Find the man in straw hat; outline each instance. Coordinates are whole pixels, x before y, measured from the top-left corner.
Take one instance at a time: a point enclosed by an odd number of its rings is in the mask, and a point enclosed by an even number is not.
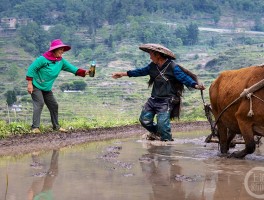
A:
[[[62,57],[63,53],[70,50],[72,48],[69,46],[64,44],[60,39],[56,39],[51,42],[49,50],[42,55],[37,58],[29,67],[26,75],[26,79],[28,83],[27,89],[32,98],[33,102],[33,111],[32,133],[40,133],[40,119],[42,110],[45,102],[49,110],[53,129],[62,132],[66,132],[67,130],[61,127],[60,127],[58,119],[58,104],[56,100],[53,95],[52,88],[54,82],[62,70],[75,74],[75,75],[85,77],[90,71],[88,70],[80,69],[70,63]]]
[[[153,85],[152,88],[151,96],[144,105],[139,120],[144,128],[146,128],[150,133],[146,138],[152,140],[158,139],[162,141],[172,141],[170,118],[179,117],[180,105],[181,97],[184,86],[201,90],[206,89],[203,85],[198,83],[197,77],[192,73],[174,62],[173,62],[176,58],[172,51],[162,45],[156,44],[144,44],[138,48],[148,53],[152,62],[145,67],[125,72],[116,72],[112,74],[112,77],[116,79],[124,76],[133,77],[150,75],[149,86]],[[154,121],[154,116],[157,115],[157,125]]]

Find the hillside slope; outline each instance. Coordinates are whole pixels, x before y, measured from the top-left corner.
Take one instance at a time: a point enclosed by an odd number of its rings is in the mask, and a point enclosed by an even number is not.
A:
[[[60,85],[66,82],[71,82],[80,78],[68,73],[62,72],[59,77],[54,86],[54,91],[60,106],[61,119],[69,120],[83,118],[92,122],[100,119],[121,121],[136,122],[142,106],[150,94],[151,90],[147,88],[147,83],[148,77],[136,78],[125,78],[114,80],[111,77],[112,72],[119,71],[123,71],[146,65],[149,61],[149,56],[138,49],[139,44],[132,40],[131,41],[125,40],[115,45],[114,50],[110,51],[104,46],[99,34],[95,43],[105,49],[103,56],[98,54],[96,58],[97,62],[96,75],[94,78],[87,77],[83,79],[88,86],[84,92],[72,92],[68,93],[60,91]],[[223,70],[237,69],[243,67],[260,64],[264,62],[263,51],[264,35],[257,32],[251,33],[241,30],[239,26],[235,29],[227,29],[230,31],[215,31],[222,28],[226,28],[230,21],[223,22],[227,18],[222,18],[217,28],[209,27],[200,31],[198,44],[193,46],[183,46],[172,48],[177,56],[177,62],[196,73],[207,88],[204,93],[206,101],[208,102],[208,89],[211,83],[218,75]],[[31,119],[31,101],[30,97],[26,92],[26,86],[25,75],[28,65],[33,61],[34,57],[27,53],[17,46],[15,41],[10,40],[11,37],[0,37],[0,66],[1,88],[0,99],[1,119],[15,121],[21,120],[30,123]],[[191,120],[201,119],[205,120],[203,108],[199,91],[189,91],[186,89],[183,101],[183,107],[182,120]],[[17,104],[22,104],[22,111],[16,111],[7,109],[6,104],[5,91],[14,89],[20,93]],[[65,54],[65,58],[77,66],[88,69],[89,65],[86,61],[74,56],[70,52]],[[49,122],[49,115],[45,107],[42,119]],[[250,20],[243,23],[243,27],[249,27],[251,23]],[[88,35],[81,33],[82,39],[87,42]],[[206,19],[203,25],[208,25],[210,20]],[[167,22],[168,27],[174,24],[172,22]],[[197,20],[200,24],[202,19]]]

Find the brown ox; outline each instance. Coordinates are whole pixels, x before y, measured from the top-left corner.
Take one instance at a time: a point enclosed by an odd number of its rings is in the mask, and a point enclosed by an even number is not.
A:
[[[259,89],[251,95],[253,115],[252,116],[248,116],[250,109],[250,101],[245,95],[240,97],[240,95],[246,88],[250,88],[251,86],[264,79],[264,65],[261,66],[253,66],[236,70],[224,71],[220,75],[212,84],[209,90],[210,100],[214,117],[219,119],[216,125],[217,126],[220,146],[221,153],[227,154],[232,140],[236,134],[241,134],[245,142],[245,149],[233,153],[230,156],[238,158],[242,158],[249,154],[254,153],[256,145],[253,135],[264,136],[264,88]],[[226,108],[228,108],[220,115],[220,113]]]

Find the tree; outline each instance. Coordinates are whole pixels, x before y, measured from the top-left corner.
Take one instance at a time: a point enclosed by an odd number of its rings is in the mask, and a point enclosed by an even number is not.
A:
[[[21,26],[18,30],[19,42],[20,46],[25,49],[25,51],[32,53],[35,57],[36,56],[40,54],[43,53],[47,50],[49,42],[50,42],[48,38],[48,33],[40,26],[37,23],[33,22],[25,26]]]
[[[77,59],[82,61],[87,62],[93,59],[91,58],[94,58],[95,54],[94,56],[94,51],[90,48],[85,48],[81,49],[81,50],[77,58]]]
[[[73,81],[73,89],[76,90],[81,90],[81,91],[85,90],[85,89],[87,85],[84,81],[80,80],[76,81]]]
[[[182,41],[184,46],[185,45],[187,44],[187,36],[188,36],[186,27],[182,26],[180,26],[176,28],[175,32],[176,38],[180,38]]]
[[[213,19],[216,26],[217,24],[220,20],[221,14],[221,10],[219,9],[217,9],[217,11],[213,13]]]
[[[176,38],[175,42],[174,40],[175,44],[174,42],[175,46],[182,46],[183,44],[182,40],[180,39],[182,38]]]
[[[50,40],[54,39],[58,39],[59,38],[63,40],[64,41],[65,41],[65,37],[69,36],[67,35],[67,31],[68,27],[64,25],[60,24],[59,24],[55,25],[56,26],[50,28],[48,32],[49,32],[49,34]]]
[[[23,1],[15,6],[13,10],[17,13],[19,13],[20,17],[25,18],[30,18],[34,20],[36,22],[40,24],[45,24],[45,21],[47,17],[50,12],[49,6],[50,4],[45,1],[41,0],[25,0],[27,1]]]
[[[194,12],[194,8],[193,5],[188,2],[184,1],[181,5],[181,7],[180,7],[178,11],[176,7],[175,10],[176,8],[176,12],[179,11],[177,12],[181,11],[182,15],[185,16],[192,16]]]
[[[264,31],[264,26],[261,19],[261,16],[259,16],[255,18],[255,25],[253,29],[255,31]]]
[[[85,90],[85,89],[87,85],[84,81],[80,80],[82,81],[74,81],[71,83],[63,83],[60,87],[61,91],[70,90],[78,90],[82,91]]]
[[[191,23],[187,28],[187,33],[188,31],[187,36],[187,45],[193,45],[197,43],[198,42],[198,38],[199,32],[197,24]]]
[[[2,12],[10,8],[11,4],[10,4],[9,0],[1,0],[0,8],[0,12]]]
[[[62,92],[66,90],[70,90],[70,84],[68,83],[64,83],[60,85],[60,89]]]
[[[12,106],[17,100],[15,91],[13,90],[9,90],[5,93],[6,99],[6,101],[8,106]]]

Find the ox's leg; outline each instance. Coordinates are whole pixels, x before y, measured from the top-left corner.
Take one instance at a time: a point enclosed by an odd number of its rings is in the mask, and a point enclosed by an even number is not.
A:
[[[256,144],[259,148],[260,146],[261,144],[262,146],[261,138],[264,137],[264,126],[259,125],[255,125],[254,123],[253,128],[254,133],[255,137]]]
[[[254,134],[260,136],[264,137],[264,126],[256,125],[254,123],[253,128]]]
[[[240,151],[234,152],[234,153],[229,156],[231,157],[240,158],[244,158],[247,154],[251,154],[254,153],[256,146],[255,139],[254,141],[253,129],[251,124],[245,121],[240,120],[238,121],[240,130],[242,135],[245,142],[245,149],[244,149]]]
[[[236,144],[231,141],[235,138],[236,134],[236,133],[229,130],[228,129],[228,134],[227,143],[228,147],[233,148],[234,148]]]
[[[227,141],[228,136],[227,138],[228,134],[228,130],[221,121],[220,119],[217,125],[219,138],[220,150],[222,154],[227,154],[227,153],[229,149],[228,140]]]

